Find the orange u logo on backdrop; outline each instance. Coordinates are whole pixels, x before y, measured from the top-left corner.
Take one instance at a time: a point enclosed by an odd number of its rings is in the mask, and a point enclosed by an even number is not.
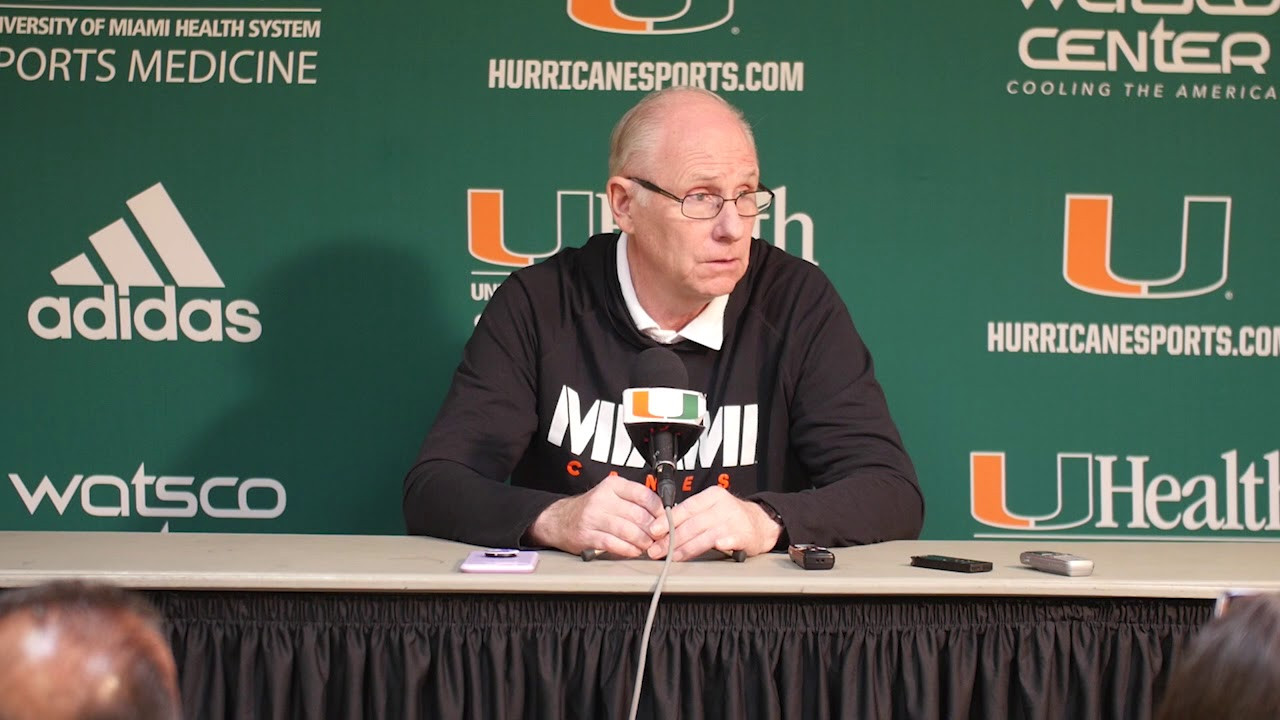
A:
[[[494,265],[517,268],[531,265],[537,259],[548,256],[559,250],[559,245],[549,253],[531,254],[514,253],[507,248],[504,239],[503,191],[498,189],[468,189],[468,248],[471,255],[477,259]]]
[[[631,15],[619,11],[614,0],[568,0],[567,9],[569,17],[579,24],[598,31],[626,34],[678,34],[699,32],[716,27],[724,23],[732,16],[734,0],[684,0],[683,8],[676,12],[664,15],[643,17]]]
[[[974,519],[990,527],[1031,531],[1058,530],[1081,526],[1092,518],[1094,509],[1093,482],[1093,455],[1080,453],[1058,453],[1057,506],[1052,514],[1040,515],[1025,515],[1012,512],[1007,506],[1005,453],[988,451],[970,453],[971,514]]]
[[[1166,278],[1140,280],[1121,277],[1111,270],[1112,223],[1113,199],[1111,195],[1067,194],[1065,205],[1064,234],[1064,278],[1073,287],[1093,294],[1114,297],[1160,299],[1190,297],[1209,293],[1224,285],[1227,279],[1231,208],[1231,198],[1227,196],[1184,196],[1181,247],[1181,260],[1178,272]]]

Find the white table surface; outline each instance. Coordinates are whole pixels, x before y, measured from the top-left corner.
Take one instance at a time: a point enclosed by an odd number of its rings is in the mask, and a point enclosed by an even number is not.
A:
[[[589,563],[566,553],[542,550],[539,568],[532,574],[476,574],[459,572],[460,563],[473,546],[429,538],[393,536],[172,533],[0,532],[0,586],[15,587],[68,578],[101,580],[139,589],[384,592],[650,593],[663,564],[656,561],[598,559]],[[909,595],[1077,596],[1212,598],[1225,589],[1250,589],[1280,592],[1280,544],[1236,542],[1084,542],[898,541],[836,550],[833,570],[805,572],[781,554],[759,556],[738,564],[730,560],[704,560],[673,565],[663,593],[729,595]],[[1019,552],[1033,548],[1075,553],[1095,560],[1092,576],[1072,578],[1041,573],[1019,565]],[[915,554],[940,554],[992,561],[992,572],[964,574],[911,567],[908,559]]]

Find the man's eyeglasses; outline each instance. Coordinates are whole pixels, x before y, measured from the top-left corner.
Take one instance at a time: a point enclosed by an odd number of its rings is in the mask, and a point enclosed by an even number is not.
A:
[[[724,205],[730,199],[708,193],[692,193],[681,198],[646,180],[636,177],[628,177],[628,179],[651,191],[662,195],[680,203],[682,214],[692,219],[711,219],[717,217]],[[739,215],[743,217],[755,217],[771,205],[775,194],[761,183],[756,191],[746,191],[733,198],[733,202]]]

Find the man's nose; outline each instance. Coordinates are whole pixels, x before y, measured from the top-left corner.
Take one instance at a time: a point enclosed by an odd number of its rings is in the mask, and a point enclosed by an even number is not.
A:
[[[715,224],[713,230],[713,237],[718,240],[732,242],[742,237],[745,225],[749,219],[741,216],[738,212],[736,206],[733,202],[726,202],[715,219]]]

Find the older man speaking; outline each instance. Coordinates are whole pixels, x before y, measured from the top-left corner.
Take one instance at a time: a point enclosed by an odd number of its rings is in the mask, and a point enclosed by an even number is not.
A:
[[[552,547],[575,553],[594,548],[621,557],[691,559],[714,549],[759,554],[800,542],[837,546],[917,537],[923,522],[923,500],[914,471],[873,371],[872,360],[836,290],[818,268],[751,236],[755,218],[773,199],[762,179],[751,129],[739,111],[715,94],[695,88],[671,88],[647,96],[621,118],[613,133],[606,193],[621,233],[601,235],[509,277],[493,296],[468,343],[448,395],[405,482],[403,511],[409,531],[483,545]],[[710,428],[683,460],[671,528],[622,425],[619,405],[637,355],[657,345],[670,347],[687,370],[689,389],[705,394]]]

